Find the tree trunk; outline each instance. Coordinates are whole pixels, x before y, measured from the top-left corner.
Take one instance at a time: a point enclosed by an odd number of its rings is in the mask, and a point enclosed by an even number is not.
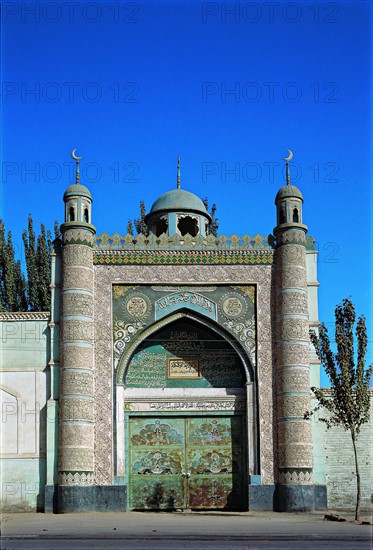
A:
[[[360,504],[361,494],[360,479],[360,475],[357,455],[356,440],[356,436],[353,430],[351,433],[354,453],[355,465],[357,484],[356,502],[355,515],[355,521],[359,521],[360,517]]]

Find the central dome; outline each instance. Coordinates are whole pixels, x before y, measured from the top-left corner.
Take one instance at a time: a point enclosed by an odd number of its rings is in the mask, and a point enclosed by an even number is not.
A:
[[[181,236],[188,234],[194,237],[199,234],[206,236],[206,228],[211,222],[211,216],[207,211],[204,203],[198,196],[191,192],[185,190],[178,187],[163,194],[154,202],[149,213],[145,217],[145,222],[150,232],[158,236],[164,233],[170,236],[177,234]]]
[[[161,211],[192,211],[197,213],[201,213],[210,218],[210,217],[202,200],[196,195],[188,191],[181,189],[174,189],[161,195],[153,204],[148,216]]]

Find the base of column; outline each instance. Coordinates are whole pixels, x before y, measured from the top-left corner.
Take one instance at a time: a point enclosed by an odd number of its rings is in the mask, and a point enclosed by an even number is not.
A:
[[[280,512],[307,512],[317,510],[322,510],[327,509],[327,490],[326,485],[286,485],[278,484],[276,487],[274,497],[274,510]]]
[[[58,486],[56,485],[46,485],[45,487],[44,510],[45,513],[57,513],[58,509]]]
[[[248,509],[251,511],[273,511],[274,507],[274,503],[275,485],[251,485],[251,483],[248,487]]]
[[[102,512],[120,512],[127,511],[127,490],[126,486],[113,485],[97,486],[75,486],[59,486],[57,491],[58,497],[58,513],[71,512],[89,512],[93,511]]]

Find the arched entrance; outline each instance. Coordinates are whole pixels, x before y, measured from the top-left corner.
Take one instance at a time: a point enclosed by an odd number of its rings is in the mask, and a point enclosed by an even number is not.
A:
[[[246,395],[247,383],[252,388],[251,368],[235,342],[211,323],[194,315],[179,313],[168,320],[163,319],[161,327],[154,327],[134,350],[126,365],[121,365],[124,385],[123,394],[125,410],[124,429],[124,471],[128,489],[129,509],[247,509],[247,494],[248,462],[253,453],[248,451],[248,439],[255,440],[248,431],[247,399]],[[254,405],[251,397],[249,407]]]

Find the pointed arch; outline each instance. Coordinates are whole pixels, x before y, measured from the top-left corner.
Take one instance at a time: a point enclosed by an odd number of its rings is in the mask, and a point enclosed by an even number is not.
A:
[[[150,336],[159,330],[179,320],[189,320],[201,325],[204,328],[208,328],[222,338],[235,350],[241,361],[244,368],[247,383],[252,383],[255,379],[255,371],[249,358],[239,342],[234,335],[229,333],[214,321],[206,317],[197,314],[189,310],[183,310],[173,313],[157,321],[142,332],[139,336],[127,349],[122,355],[119,361],[118,366],[116,380],[116,385],[123,385],[123,381],[129,365],[132,358],[141,344]]]

